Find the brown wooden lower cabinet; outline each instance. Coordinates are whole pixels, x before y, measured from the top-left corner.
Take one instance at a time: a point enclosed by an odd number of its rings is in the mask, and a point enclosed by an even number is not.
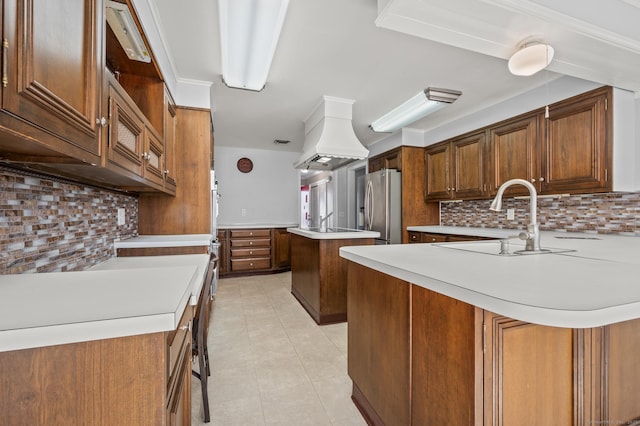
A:
[[[292,233],[291,238],[291,261],[292,281],[291,292],[318,324],[325,324],[346,321],[348,312],[347,305],[347,260],[339,257],[339,248],[345,246],[374,245],[374,238],[328,239],[312,239]]]
[[[0,352],[0,405],[3,419],[0,423],[16,426],[25,425],[191,425],[191,334],[188,330],[192,315],[192,308],[188,306],[178,328],[172,331],[5,352]]]
[[[349,261],[349,298],[348,371],[353,381],[353,400],[372,425],[460,425],[514,426],[523,425],[586,426],[600,424],[637,424],[640,418],[640,319],[595,328],[575,329],[544,326],[507,318],[356,264]]]
[[[220,245],[219,255],[221,260],[219,272],[221,276],[232,276],[282,272],[290,269],[290,250],[288,233],[285,228],[251,228],[241,229],[218,229],[218,238]]]

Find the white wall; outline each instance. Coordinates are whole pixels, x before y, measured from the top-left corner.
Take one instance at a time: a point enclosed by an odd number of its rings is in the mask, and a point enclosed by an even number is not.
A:
[[[284,225],[293,225],[298,224],[299,194],[300,193],[298,171],[292,167],[293,162],[299,158],[300,153],[225,147],[214,147],[216,178],[218,182],[218,190],[221,195],[218,220],[219,226],[228,225],[256,225],[261,224]],[[249,173],[242,173],[238,171],[236,166],[238,159],[248,156],[253,162],[253,170]],[[244,208],[245,216],[241,215]]]

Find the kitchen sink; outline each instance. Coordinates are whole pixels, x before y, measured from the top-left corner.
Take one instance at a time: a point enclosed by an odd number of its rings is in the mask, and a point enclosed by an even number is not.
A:
[[[491,255],[500,256],[514,256],[548,254],[554,254],[572,252],[577,250],[559,248],[545,247],[540,251],[524,251],[525,246],[524,242],[508,240],[491,240],[489,241],[455,242],[451,243],[433,244],[435,246],[450,249]]]

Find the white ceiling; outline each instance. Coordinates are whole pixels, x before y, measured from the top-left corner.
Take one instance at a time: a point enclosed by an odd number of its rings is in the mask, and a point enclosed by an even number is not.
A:
[[[291,0],[266,87],[260,92],[229,89],[221,81],[217,0],[148,0],[155,12],[158,27],[162,35],[177,78],[213,82],[212,97],[216,145],[301,152],[304,140],[304,121],[323,95],[354,99],[353,126],[358,137],[366,146],[387,136],[372,132],[368,127],[372,121],[428,86],[459,90],[464,93],[455,103],[414,124],[413,128],[427,130],[527,91],[563,74],[638,91],[640,84],[640,0],[385,0],[380,0],[380,17],[376,0]],[[506,60],[521,40],[531,36],[540,37],[554,46],[556,55],[549,70],[530,77],[515,77],[508,72]],[[273,139],[292,140],[289,145],[275,145]]]

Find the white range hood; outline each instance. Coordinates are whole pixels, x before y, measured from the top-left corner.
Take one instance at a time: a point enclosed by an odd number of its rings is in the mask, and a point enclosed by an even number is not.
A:
[[[324,96],[322,100],[305,121],[305,140],[301,157],[293,164],[296,169],[331,170],[353,161],[367,158],[369,151],[362,144],[356,136],[351,123],[353,100]]]

